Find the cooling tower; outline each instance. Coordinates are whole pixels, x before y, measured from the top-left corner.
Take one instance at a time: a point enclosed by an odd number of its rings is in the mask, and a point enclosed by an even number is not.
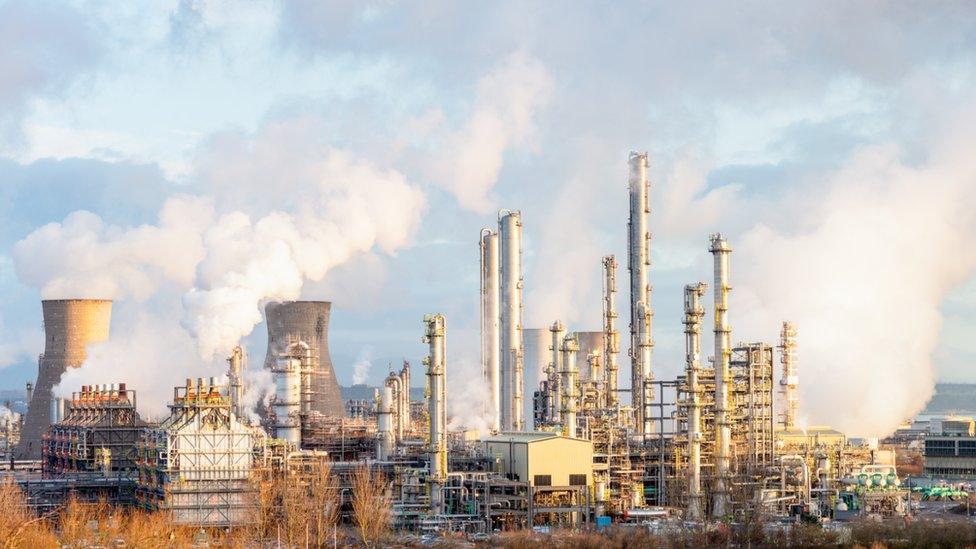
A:
[[[525,386],[532,388],[531,394],[538,386],[540,380],[545,379],[547,367],[552,360],[552,353],[550,349],[552,335],[548,329],[525,328],[523,332],[524,342],[524,360]],[[532,399],[527,399],[526,405],[527,409],[525,417],[533,418]]]
[[[52,388],[59,383],[62,375],[67,369],[80,366],[87,357],[88,344],[104,341],[108,338],[111,316],[112,301],[87,299],[42,300],[45,337],[45,352],[39,357],[38,374],[33,395],[29,405],[17,454],[19,459],[39,459],[41,454],[41,438],[50,425]]]
[[[309,345],[317,358],[317,364],[312,381],[312,409],[326,415],[335,416],[344,416],[345,412],[338,383],[331,360],[328,345],[328,326],[331,308],[331,303],[322,301],[294,301],[282,303],[274,302],[268,303],[265,308],[268,331],[268,350],[264,367],[269,369],[273,367],[279,353],[285,351],[290,343],[303,341]]]

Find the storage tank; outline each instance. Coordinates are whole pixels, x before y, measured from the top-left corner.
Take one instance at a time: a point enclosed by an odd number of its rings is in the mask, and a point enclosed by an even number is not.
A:
[[[86,359],[88,345],[109,339],[112,301],[93,299],[60,299],[42,301],[45,337],[45,349],[38,362],[38,376],[25,420],[20,444],[16,453],[19,459],[39,459],[41,455],[41,438],[51,424],[51,412],[52,390],[60,381],[62,375],[67,369],[81,366]]]
[[[340,417],[346,414],[328,348],[328,327],[332,303],[324,301],[269,302],[265,308],[268,331],[268,349],[264,367],[270,370],[274,368],[279,355],[287,350],[290,344],[303,340],[311,348],[316,364],[312,381],[312,410],[326,415]]]

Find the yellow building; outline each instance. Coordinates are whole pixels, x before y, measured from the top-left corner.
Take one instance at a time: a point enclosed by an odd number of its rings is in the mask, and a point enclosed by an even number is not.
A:
[[[824,447],[842,447],[848,442],[845,434],[828,426],[811,426],[805,429],[794,428],[786,430],[780,429],[775,432],[775,436],[778,442],[785,448]]]
[[[498,472],[508,475],[511,480],[527,482],[533,487],[546,486],[592,486],[592,474],[593,448],[591,441],[560,436],[549,432],[516,432],[490,436],[483,440],[486,452],[495,457]]]

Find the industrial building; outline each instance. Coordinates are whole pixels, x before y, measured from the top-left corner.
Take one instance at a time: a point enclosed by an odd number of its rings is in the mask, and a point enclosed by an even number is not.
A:
[[[256,505],[254,475],[263,453],[264,433],[258,428],[245,424],[233,411],[234,404],[228,387],[219,385],[212,377],[207,383],[204,379],[186,380],[185,386],[175,387],[170,416],[156,426],[145,430],[137,448],[139,456],[139,472],[136,498],[138,505],[148,510],[170,513],[175,523],[206,526],[224,526],[242,524],[248,517],[248,510]]]

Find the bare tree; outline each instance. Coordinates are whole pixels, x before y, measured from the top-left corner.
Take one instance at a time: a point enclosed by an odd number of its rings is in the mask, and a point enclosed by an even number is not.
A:
[[[353,495],[352,504],[357,528],[361,541],[368,547],[372,544],[382,541],[389,531],[391,524],[391,499],[387,489],[387,481],[384,474],[374,471],[367,464],[362,464],[354,471],[352,486]]]

